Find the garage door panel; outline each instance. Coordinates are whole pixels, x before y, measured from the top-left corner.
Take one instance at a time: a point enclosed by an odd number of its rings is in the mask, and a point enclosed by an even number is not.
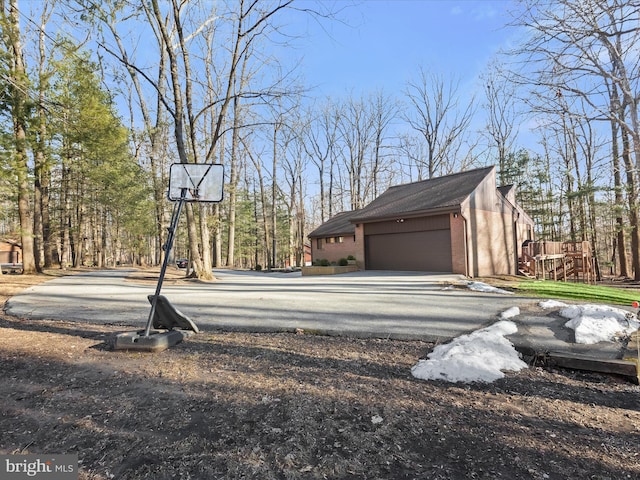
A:
[[[367,257],[366,261],[367,269],[378,270],[452,272],[450,229],[424,231],[405,233],[394,233],[374,235],[365,236]]]

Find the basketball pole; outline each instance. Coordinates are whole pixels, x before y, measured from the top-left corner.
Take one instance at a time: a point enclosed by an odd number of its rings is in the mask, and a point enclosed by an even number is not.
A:
[[[158,281],[152,303],[148,319],[143,337],[149,337],[153,320],[156,310],[158,300],[161,290],[174,240],[175,234],[178,224],[179,217],[182,209],[183,204],[186,198],[187,188],[181,188],[181,196],[173,211],[170,225],[168,229],[168,236],[166,241],[162,248],[164,250],[165,254]],[[187,264],[187,270],[189,267]]]

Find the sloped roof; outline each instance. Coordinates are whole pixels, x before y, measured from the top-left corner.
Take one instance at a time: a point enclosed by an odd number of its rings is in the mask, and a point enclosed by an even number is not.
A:
[[[307,235],[311,238],[316,237],[351,235],[355,235],[355,225],[350,220],[352,216],[358,212],[358,210],[350,211],[338,213]]]
[[[19,242],[15,240],[7,238],[0,238],[0,242],[12,245],[12,246],[21,248],[21,246]]]
[[[498,187],[498,191],[502,194],[502,196],[511,202],[514,203],[515,199],[515,186],[513,185],[504,185],[506,186],[502,186]]]
[[[414,213],[420,213],[439,209],[454,208],[462,204],[465,199],[471,194],[495,167],[491,166],[407,184],[393,186],[357,213],[351,217],[351,221],[358,222],[381,219]]]

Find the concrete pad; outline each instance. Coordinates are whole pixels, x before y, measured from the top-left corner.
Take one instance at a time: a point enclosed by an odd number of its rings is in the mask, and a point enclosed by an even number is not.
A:
[[[500,313],[516,305],[522,313],[512,319],[518,326],[518,333],[507,337],[521,351],[533,351],[538,353],[561,352],[605,359],[622,359],[623,344],[612,342],[601,342],[596,345],[575,345],[572,331],[564,327],[565,319],[536,305],[540,300],[528,297],[471,291],[463,286],[465,278],[458,275],[404,272],[368,271],[329,276],[303,276],[298,273],[215,270],[215,282],[189,282],[164,287],[162,292],[204,331],[291,332],[301,331],[316,334],[446,342],[453,338],[489,325],[499,320]],[[144,328],[149,315],[147,296],[154,294],[154,286],[125,281],[128,269],[99,271],[59,278],[30,288],[11,298],[5,307],[6,313],[22,318],[45,319],[113,324]],[[138,343],[124,336],[119,342],[123,345]]]
[[[464,280],[460,275],[434,274],[415,272],[357,272],[334,276],[304,277],[299,273],[280,273],[215,270],[216,282],[194,282],[165,286],[162,293],[203,331],[220,329],[257,332],[302,330],[319,334],[435,341],[444,341],[493,323],[501,310],[533,300],[512,295],[472,292],[465,288],[453,289],[444,287]],[[6,306],[7,314],[25,318],[88,322],[145,327],[149,314],[147,296],[154,293],[154,286],[125,281],[128,270],[99,271],[59,278],[30,288],[11,298]]]
[[[192,331],[171,330],[169,331],[151,331],[149,336],[144,336],[144,331],[127,332],[116,335],[114,350],[130,350],[150,352],[154,353],[162,351],[179,343],[192,334]]]

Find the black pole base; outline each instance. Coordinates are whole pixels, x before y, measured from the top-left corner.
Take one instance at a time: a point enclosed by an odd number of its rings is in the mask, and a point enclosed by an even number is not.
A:
[[[152,319],[153,328],[158,329],[166,329],[170,330],[175,329],[189,330],[199,334],[199,328],[194,324],[192,320],[173,306],[165,296],[161,295],[148,295],[149,302],[153,305],[155,299],[155,307]]]

